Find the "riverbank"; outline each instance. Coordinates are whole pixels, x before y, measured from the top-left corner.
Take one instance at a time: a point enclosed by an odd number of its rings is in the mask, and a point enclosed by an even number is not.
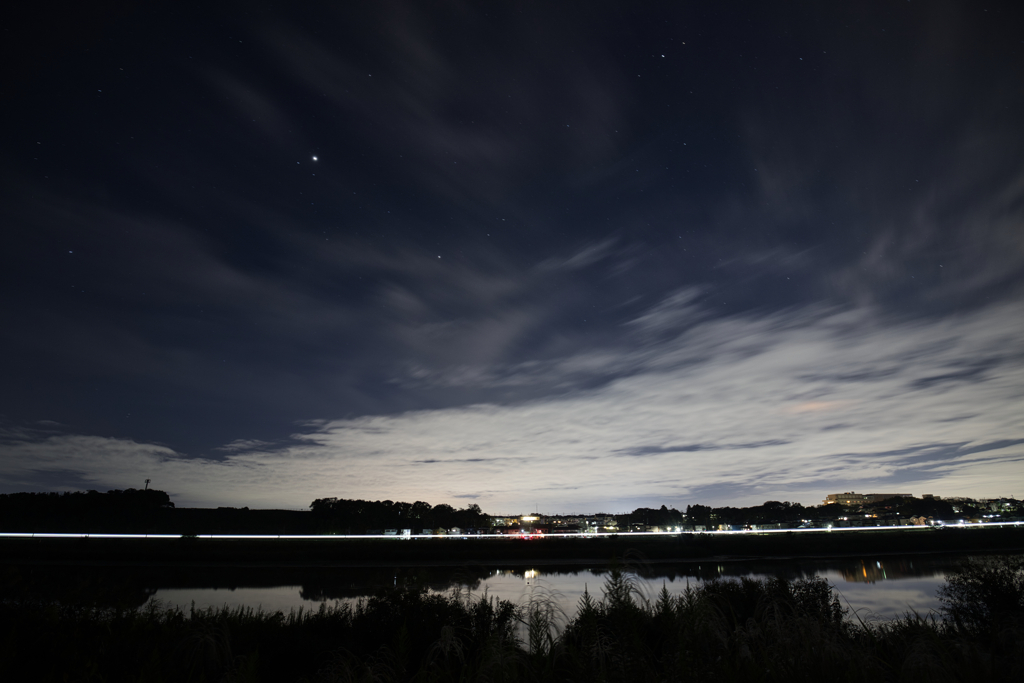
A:
[[[113,563],[174,565],[217,564],[361,566],[453,566],[485,562],[519,566],[545,564],[597,564],[631,559],[651,563],[686,561],[821,558],[871,554],[1024,552],[1024,528],[945,528],[937,529],[906,528],[879,531],[717,535],[707,534],[685,534],[666,536],[619,535],[594,538],[494,539],[439,538],[404,540],[395,538],[343,539],[148,538],[144,539],[85,538],[0,538],[0,554],[7,563],[41,563],[48,564]]]

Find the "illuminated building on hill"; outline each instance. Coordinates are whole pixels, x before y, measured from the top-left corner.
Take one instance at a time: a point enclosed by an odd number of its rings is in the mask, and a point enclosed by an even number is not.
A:
[[[847,506],[854,506],[874,503],[896,497],[902,497],[909,498],[914,497],[909,493],[876,493],[860,494],[852,492],[828,494],[823,502],[827,505],[835,503]]]

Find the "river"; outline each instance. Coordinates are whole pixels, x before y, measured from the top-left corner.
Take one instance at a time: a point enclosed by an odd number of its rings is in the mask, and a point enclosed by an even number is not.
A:
[[[546,601],[567,617],[572,616],[585,589],[600,599],[610,566],[502,566],[497,564],[455,567],[297,568],[270,571],[250,568],[231,577],[196,570],[153,578],[143,589],[149,600],[188,610],[193,603],[199,609],[244,606],[270,611],[314,610],[325,604],[363,599],[382,587],[418,585],[434,592],[447,593],[457,589],[466,594],[510,600],[522,606],[532,601]],[[821,576],[831,585],[853,616],[869,621],[894,618],[911,611],[926,615],[941,608],[936,594],[946,575],[963,558],[927,555],[846,558],[842,559],[670,564],[625,564],[620,566],[643,594],[654,600],[663,585],[674,595],[704,580],[778,576],[793,579]]]

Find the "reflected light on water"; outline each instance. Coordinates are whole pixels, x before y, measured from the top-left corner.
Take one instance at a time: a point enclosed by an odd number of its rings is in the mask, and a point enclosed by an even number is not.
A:
[[[780,574],[792,578],[816,575],[826,579],[837,592],[843,605],[861,620],[887,619],[913,612],[925,615],[940,608],[936,593],[944,580],[945,572],[932,560],[890,558],[882,560],[869,559],[848,561],[837,567],[802,568],[789,566]],[[429,590],[433,593],[448,593],[457,587],[464,595],[479,596],[507,600],[523,606],[538,601],[552,604],[568,616],[572,616],[585,589],[596,599],[601,599],[609,570],[602,568],[581,568],[577,570],[513,569],[497,568],[469,586],[460,580],[455,570],[448,585],[435,583]],[[303,586],[288,585],[276,587],[222,589],[204,588],[157,589],[152,598],[167,606],[178,606],[187,611],[193,602],[199,609],[244,606],[270,611],[315,610],[322,604],[355,603],[360,597],[332,597],[330,593],[315,593],[316,599],[303,598]],[[661,570],[662,576],[645,579],[629,573],[641,595],[653,598],[664,584],[671,594],[679,594],[689,586],[699,584],[703,579],[687,574],[686,569],[678,572]],[[736,567],[715,564],[712,568],[688,567],[690,573],[698,569],[705,578],[737,579],[741,577],[764,578],[778,574],[763,568],[745,572]]]

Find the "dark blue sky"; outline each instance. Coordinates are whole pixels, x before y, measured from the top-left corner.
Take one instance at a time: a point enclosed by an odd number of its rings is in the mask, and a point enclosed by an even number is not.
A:
[[[776,498],[816,503],[828,492],[865,489],[976,496],[1024,495],[1024,40],[1015,3],[916,2],[823,3],[289,3],[233,2],[162,5],[45,3],[20,10],[3,30],[0,303],[0,491],[139,487],[147,477],[181,504],[305,508],[317,496],[477,503],[490,512],[627,510],[640,505],[748,504]]]

